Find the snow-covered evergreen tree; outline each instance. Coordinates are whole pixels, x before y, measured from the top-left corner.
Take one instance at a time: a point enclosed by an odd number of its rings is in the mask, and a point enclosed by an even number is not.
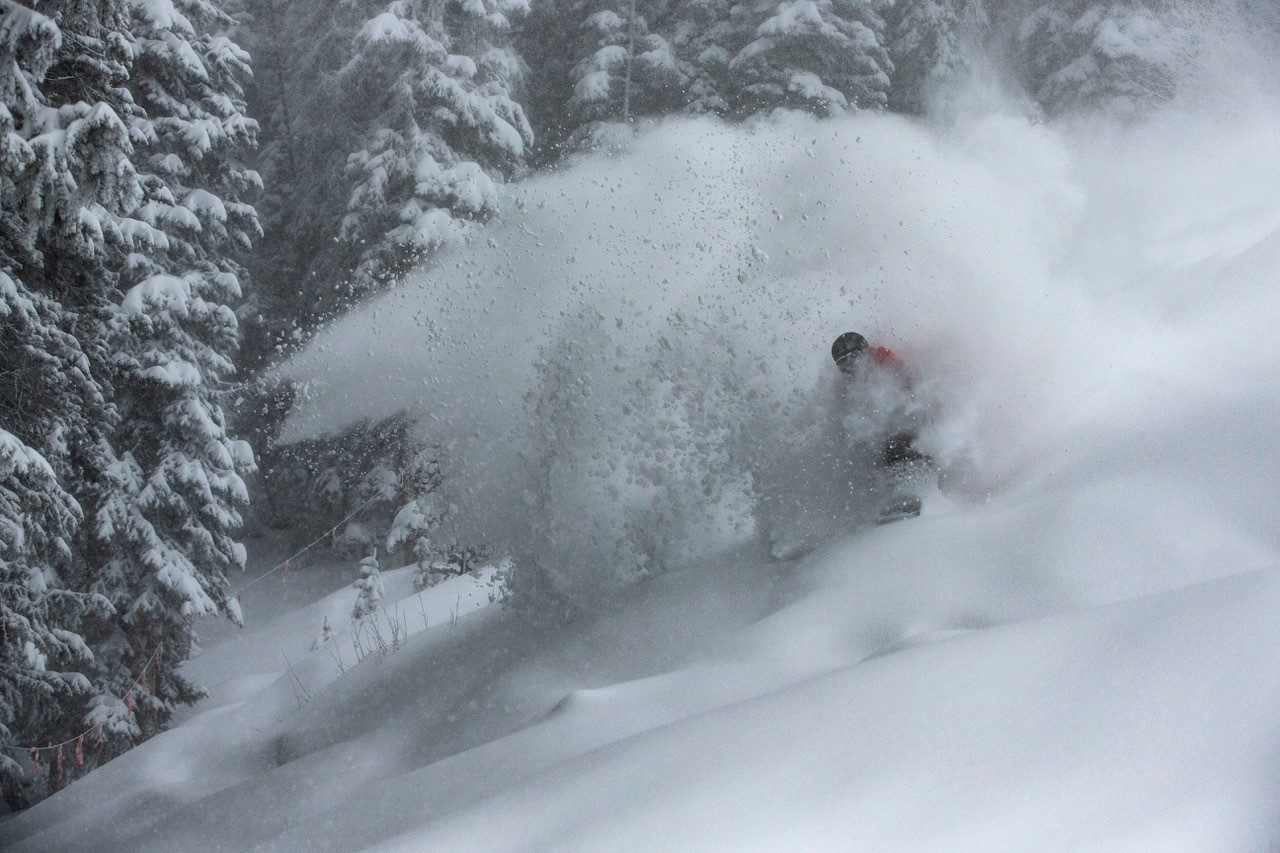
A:
[[[127,124],[136,111],[124,86],[132,51],[124,2],[47,2],[38,8],[6,0],[0,7],[0,370],[0,430],[6,435],[0,472],[0,574],[4,644],[0,744],[58,741],[79,725],[79,691],[88,685],[69,669],[86,666],[92,656],[80,632],[85,613],[105,614],[105,604],[86,593],[82,573],[88,551],[82,520],[103,500],[114,416],[107,366],[107,319],[117,292],[117,268],[131,235],[123,217],[140,197]],[[6,800],[15,807],[42,795],[48,788],[29,784],[30,765],[0,758]]]
[[[0,258],[10,283],[5,295],[9,333],[18,348],[5,348],[6,373],[12,371],[8,399],[18,408],[4,427],[43,455],[71,495],[85,505],[95,502],[108,459],[106,439],[114,421],[106,360],[108,317],[117,294],[119,260],[132,235],[124,215],[141,198],[127,125],[136,108],[123,86],[130,54],[126,11],[120,2],[48,4],[49,16],[15,3],[7,3],[0,18],[0,130],[6,136],[0,190],[4,195]]]
[[[359,567],[359,575],[353,585],[358,594],[353,608],[352,615],[353,620],[360,620],[376,611],[385,594],[380,575],[376,550],[360,560]]]
[[[71,544],[80,519],[80,506],[59,486],[54,471],[42,456],[6,430],[0,429],[0,787],[10,808],[19,808],[41,792],[33,789],[33,769],[26,756],[13,752],[19,745],[42,743],[52,724],[64,716],[66,708],[90,688],[87,680],[77,669],[91,662],[93,655],[78,632],[83,615],[93,602],[82,594],[65,588],[63,573],[72,556]],[[0,272],[0,289],[8,278]]]
[[[575,128],[570,147],[589,147],[593,141],[609,137],[611,124],[628,124],[637,117],[671,113],[680,110],[686,101],[683,91],[685,77],[666,38],[651,30],[647,15],[653,15],[661,8],[655,3],[641,3],[636,0],[577,3],[574,12],[584,15],[575,42],[565,46],[581,57],[571,70],[571,90],[567,105],[567,124]]]
[[[497,209],[497,181],[521,168],[532,134],[522,109],[512,95],[517,68],[513,55],[494,44],[507,27],[507,15],[517,10],[504,0],[479,0],[454,6],[428,0],[395,0],[362,27],[356,39],[355,55],[339,74],[345,103],[356,124],[366,130],[347,167],[353,183],[341,238],[363,248],[350,284],[353,293],[367,292],[387,285],[457,233],[460,222],[488,219]]]
[[[404,474],[412,497],[397,511],[386,540],[386,547],[390,553],[400,552],[417,566],[415,574],[415,586],[422,588],[436,581],[446,553],[440,546],[440,526],[446,516],[446,508],[438,494],[443,477],[436,447],[420,451]]]
[[[823,115],[886,104],[892,66],[885,48],[885,25],[878,0],[751,0],[742,4],[719,0],[553,0],[535,6],[520,42],[532,67],[531,106],[545,150],[575,149],[612,134],[612,128],[633,118],[691,112],[742,118],[779,107],[797,108]]]
[[[341,105],[336,73],[350,58],[363,6],[338,0],[246,0],[245,48],[253,55],[254,75],[247,92],[250,112],[261,120],[261,148],[254,163],[263,176],[264,190],[258,205],[264,233],[248,260],[254,284],[242,316],[247,320],[240,364],[251,371],[297,346],[318,322],[343,310],[348,297],[344,283],[361,247],[336,239],[349,197],[346,163],[362,131]],[[265,383],[261,405],[271,409],[287,402],[287,386]],[[255,445],[261,453],[266,441]]]
[[[746,43],[734,54],[729,67],[737,78],[733,106],[740,115],[780,107],[803,109],[823,116],[859,108],[885,107],[893,68],[885,47],[885,24],[876,0],[752,0],[747,18],[750,28]]]
[[[677,57],[683,79],[684,110],[688,112],[728,115],[735,101],[736,79],[730,65],[746,34],[746,8],[729,0],[679,0],[671,5],[666,20],[667,35]]]
[[[52,20],[24,6],[5,6],[0,22],[0,279],[0,415],[0,787],[9,808],[19,808],[36,796],[28,757],[14,751],[19,744],[38,743],[64,713],[64,707],[89,686],[77,671],[90,656],[78,633],[86,600],[67,586],[65,572],[71,562],[83,511],[40,448],[62,463],[64,477],[69,469],[64,439],[90,404],[104,406],[101,390],[89,372],[88,361],[69,328],[71,319],[52,296],[33,290],[41,286],[39,244],[47,240],[30,205],[37,153],[29,138],[44,121],[48,107],[40,92],[43,75],[56,59],[62,33]]]
[[[1172,93],[1174,71],[1178,62],[1180,34],[1170,25],[1171,4],[1165,0],[1117,0],[1108,3],[1095,0],[1057,0],[1040,4],[1021,19],[1014,36],[1014,54],[1027,80],[1030,91],[1047,111],[1058,113],[1093,107],[1120,114],[1135,114]]]
[[[130,218],[136,237],[124,271],[126,290],[113,329],[113,374],[121,420],[114,442],[120,450],[110,469],[111,494],[97,514],[96,530],[107,558],[92,587],[113,604],[117,615],[110,625],[98,626],[113,654],[100,656],[90,717],[125,748],[136,735],[150,735],[165,725],[176,706],[196,700],[201,691],[176,672],[194,641],[192,618],[219,612],[239,623],[241,613],[227,590],[226,572],[244,567],[244,548],[235,540],[249,496],[243,478],[254,466],[248,446],[229,435],[219,397],[232,371],[239,330],[231,303],[240,298],[240,270],[234,254],[248,248],[258,226],[249,198],[258,181],[239,161],[253,142],[256,125],[244,115],[241,79],[248,74],[247,57],[225,34],[230,20],[207,0],[150,0],[135,6],[133,90],[141,111],[132,124],[145,198]],[[146,684],[135,690],[132,714],[122,700],[140,669],[156,655]]]
[[[263,479],[270,492],[255,497],[260,511],[269,496],[268,515],[273,526],[298,528],[299,534],[314,537],[337,530],[330,542],[354,557],[366,553],[371,546],[382,544],[394,514],[413,496],[402,476],[417,451],[411,418],[399,416],[374,424],[360,423],[337,435],[288,444],[268,445],[262,456]],[[359,515],[344,521],[354,511]]]
[[[915,113],[922,112],[928,95],[950,82],[962,77],[972,70],[975,53],[982,45],[991,24],[983,0],[899,0],[891,9],[888,48],[894,67],[889,103],[894,109]]]
[[[446,578],[472,571],[481,557],[477,549],[459,544],[445,527],[452,517],[451,508],[442,492],[445,475],[441,465],[442,449],[434,446],[423,449],[406,465],[402,478],[401,488],[407,499],[398,510],[386,538],[386,547],[391,554],[400,551],[405,559],[415,564],[415,587],[422,589]]]

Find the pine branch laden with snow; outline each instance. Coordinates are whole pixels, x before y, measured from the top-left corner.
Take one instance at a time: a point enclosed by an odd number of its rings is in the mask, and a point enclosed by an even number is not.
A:
[[[801,108],[824,116],[858,108],[886,106],[892,65],[885,47],[885,23],[870,0],[787,0],[781,3],[763,2],[752,7],[757,21],[751,40],[737,51],[729,66],[744,79],[738,97],[742,107],[752,111],[784,106]]]
[[[64,707],[86,693],[90,684],[78,670],[93,660],[93,654],[78,631],[86,610],[103,604],[65,587],[65,574],[71,555],[71,544],[82,513],[79,505],[59,485],[54,471],[44,457],[7,431],[0,429],[0,786],[10,807],[19,806],[36,793],[31,766],[12,750],[46,736],[48,722],[62,717]]]

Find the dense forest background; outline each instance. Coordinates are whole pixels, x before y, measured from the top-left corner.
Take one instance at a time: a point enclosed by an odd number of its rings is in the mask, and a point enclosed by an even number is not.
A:
[[[304,541],[365,506],[359,520],[340,525],[332,544],[357,558],[380,546],[419,566],[423,586],[473,566],[484,545],[437,536],[449,506],[436,500],[446,448],[422,444],[408,416],[358,426],[344,435],[284,445],[275,441],[298,390],[270,370],[363,296],[390,288],[444,245],[472,238],[502,210],[502,185],[591,149],[621,147],[645,124],[676,114],[709,114],[734,123],[765,119],[779,108],[831,116],[858,110],[892,110],[941,122],[974,79],[996,80],[1040,120],[1084,120],[1098,110],[1132,120],[1176,93],[1180,79],[1217,47],[1216,30],[1243,22],[1263,39],[1275,40],[1278,13],[1269,2],[1195,5],[1171,0],[620,0],[53,0],[0,0],[0,776],[7,808],[20,809],[168,725],[176,709],[201,695],[177,670],[192,648],[199,616],[242,617],[226,578],[245,564],[244,536],[272,528]],[[25,747],[66,742],[53,759]]]

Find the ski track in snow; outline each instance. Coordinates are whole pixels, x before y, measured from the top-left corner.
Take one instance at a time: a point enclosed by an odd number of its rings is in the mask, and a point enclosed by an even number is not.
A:
[[[565,263],[616,288],[591,303],[631,327],[619,297],[629,289],[661,333],[665,310],[738,298],[721,290],[722,247],[763,246],[753,282],[777,298],[740,319],[786,350],[866,317],[913,343],[921,363],[944,380],[935,448],[954,463],[953,478],[917,519],[830,540],[799,562],[774,564],[752,540],[701,544],[680,569],[616,591],[589,616],[560,626],[490,603],[486,579],[454,578],[412,600],[409,569],[383,573],[389,603],[416,632],[402,648],[341,673],[329,655],[306,653],[325,616],[343,626],[354,598],[348,566],[333,575],[337,593],[272,605],[276,581],[257,592],[263,609],[244,635],[219,630],[190,668],[214,693],[183,722],[0,827],[12,850],[245,850],[1037,849],[1268,850],[1280,844],[1280,537],[1275,509],[1280,503],[1280,323],[1274,271],[1280,267],[1280,169],[1276,113],[1253,106],[1212,126],[1147,127],[1121,139],[1079,139],[998,115],[941,136],[887,116],[756,128],[761,159],[746,159],[737,133],[700,122],[673,123],[640,138],[633,153],[532,182],[514,227],[530,234],[523,268],[552,282]],[[295,424],[299,434],[333,428],[355,413],[396,409],[421,391],[420,374],[458,367],[459,391],[441,386],[441,419],[471,421],[520,397],[528,377],[467,374],[482,343],[423,353],[387,315],[441,307],[426,275],[420,287],[353,313],[295,368],[316,383],[313,407]],[[667,181],[676,213],[711,193],[733,209],[746,174],[760,208],[793,203],[764,233],[722,233],[673,295],[639,290],[665,254],[622,235],[669,229],[637,202],[647,181]],[[475,284],[530,310],[500,333],[529,343],[569,295],[515,293],[487,273]],[[870,268],[886,280],[857,308],[837,290]],[[501,482],[509,459],[463,458],[478,482]],[[568,249],[552,239],[575,220],[578,195],[602,217],[575,227]],[[817,369],[820,353],[766,381],[805,383]],[[829,180],[850,151],[860,152],[856,181]],[[475,268],[507,270],[510,260],[476,246]],[[615,262],[629,250],[646,261],[631,279]],[[439,316],[476,330],[479,320],[455,306]],[[821,225],[814,198],[845,204]],[[879,181],[897,188],[891,199],[858,194]],[[476,448],[504,437],[479,423]]]

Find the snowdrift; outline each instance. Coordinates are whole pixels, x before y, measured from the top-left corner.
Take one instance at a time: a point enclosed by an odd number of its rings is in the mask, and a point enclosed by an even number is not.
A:
[[[220,692],[202,712],[0,827],[15,849],[543,850],[734,849],[1275,849],[1280,759],[1280,461],[1280,309],[1275,298],[1280,257],[1280,112],[1244,101],[1203,121],[1176,109],[1139,128],[1068,131],[995,114],[939,130],[877,115],[824,124],[786,117],[741,132],[705,122],[675,122],[642,135],[628,154],[597,157],[517,189],[508,220],[413,283],[336,324],[291,368],[313,391],[294,433],[305,436],[412,405],[440,435],[455,433],[459,512],[478,531],[562,569],[563,590],[589,590],[592,606],[566,626],[490,601],[484,584],[465,577],[425,593],[429,627],[395,650],[343,671],[335,664],[259,665],[267,652],[302,657],[324,614],[341,612],[346,590],[205,653]],[[773,563],[750,531],[749,489],[732,472],[736,452],[776,440],[819,382],[829,337],[849,326],[898,344],[926,376],[937,415],[926,441],[947,467],[921,518],[829,541],[797,563]],[[657,576],[612,562],[642,552],[666,563]],[[403,577],[388,585],[390,603],[408,594]],[[544,521],[577,519],[579,536]]]

